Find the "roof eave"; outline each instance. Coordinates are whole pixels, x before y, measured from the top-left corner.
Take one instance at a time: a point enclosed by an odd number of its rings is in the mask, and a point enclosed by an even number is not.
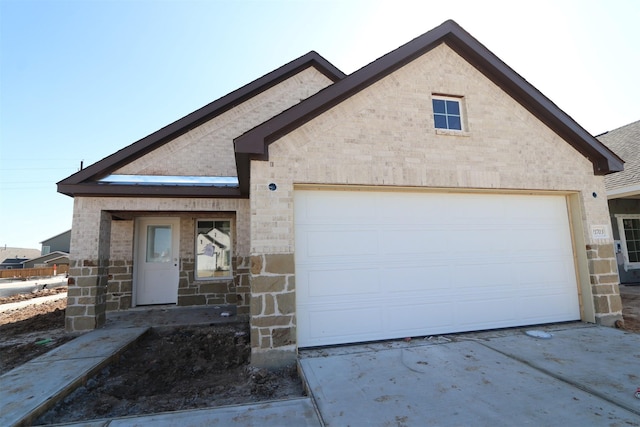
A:
[[[58,192],[73,197],[83,196],[86,197],[92,196],[107,197],[127,197],[131,196],[148,197],[167,197],[190,198],[244,198],[238,187],[185,186],[157,185],[109,185],[93,183],[71,184],[62,184],[58,183]]]
[[[315,51],[306,54],[199,109],[147,136],[78,172],[62,180],[57,184],[63,186],[79,184],[89,180],[99,178],[113,171],[127,163],[146,154],[160,146],[191,130],[205,122],[278,84],[296,74],[310,67],[314,68],[334,82],[344,78],[345,74]]]

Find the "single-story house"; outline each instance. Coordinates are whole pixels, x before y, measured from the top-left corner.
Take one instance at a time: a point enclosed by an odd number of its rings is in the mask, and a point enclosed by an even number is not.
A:
[[[34,268],[53,267],[55,263],[56,266],[65,265],[69,265],[69,254],[61,251],[54,251],[42,256],[30,259],[23,262],[24,268]]]
[[[64,232],[44,240],[41,242],[41,255],[46,255],[52,252],[56,252],[57,251],[66,253],[70,253],[71,229]]]
[[[622,316],[604,176],[624,169],[622,160],[452,20],[448,21],[347,76],[312,51],[59,182],[58,191],[74,198],[67,318],[67,330],[87,330],[104,325],[106,312],[151,304],[203,305],[235,304],[238,315],[247,317],[251,327],[252,363],[258,366],[278,366],[294,360],[298,348],[576,320],[611,325]],[[230,267],[216,276],[213,265],[200,266],[198,237],[216,228],[229,235]]]
[[[640,284],[640,121],[636,121],[596,137],[625,161],[625,170],[605,176],[605,183],[611,219],[620,283],[625,284]]]
[[[24,262],[28,260],[28,258],[23,258],[15,257],[13,258],[7,258],[3,260],[0,264],[0,270],[20,269],[24,268]]]

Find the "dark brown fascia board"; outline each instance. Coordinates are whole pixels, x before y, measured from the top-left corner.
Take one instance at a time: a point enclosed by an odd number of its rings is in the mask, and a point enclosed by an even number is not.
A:
[[[160,197],[183,198],[191,197],[196,198],[243,198],[239,188],[235,187],[180,186],[160,185],[116,185],[93,183],[69,184],[64,184],[58,183],[58,192],[73,197],[80,196],[91,197],[89,196],[110,197],[129,197],[133,196],[144,197]]]
[[[622,170],[623,164],[621,159],[581,127],[572,119],[455,22],[449,19],[439,26],[382,57],[286,111],[249,131],[235,139],[235,146],[237,161],[241,160],[238,154],[247,154],[252,159],[267,160],[269,144],[363,89],[417,58],[441,43],[445,43],[457,52],[486,76],[509,94],[593,163],[595,174],[601,175]]]
[[[595,175],[601,175],[621,171],[624,163],[620,157],[590,134],[554,103],[468,33],[460,27],[460,32],[451,34],[445,42],[453,49],[512,97],[593,163]]]
[[[201,108],[136,142],[76,173],[58,183],[58,191],[65,194],[70,194],[66,191],[73,189],[67,186],[80,184],[88,180],[95,179],[103,176],[123,165],[136,159],[183,134],[194,128],[276,85],[307,68],[313,67],[334,82],[344,78],[345,74],[315,51],[312,51]],[[62,192],[61,186],[67,190]]]

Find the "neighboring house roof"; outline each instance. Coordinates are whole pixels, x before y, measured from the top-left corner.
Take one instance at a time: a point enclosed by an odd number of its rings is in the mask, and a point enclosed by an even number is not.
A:
[[[251,159],[267,159],[269,144],[360,91],[424,54],[440,44],[445,43],[523,106],[592,162],[595,175],[602,175],[623,170],[623,161],[580,126],[558,107],[457,24],[453,20],[448,20],[439,26],[382,57],[260,125],[235,139],[236,158],[240,187],[248,191],[248,173],[240,174],[248,169],[248,164]]]
[[[241,196],[238,188],[230,187],[192,186],[178,187],[174,186],[152,185],[139,186],[135,185],[105,185],[94,181],[169,142],[204,123],[284,81],[309,67],[313,67],[334,82],[345,77],[345,74],[317,53],[313,51],[228,94],[157,131],[57,183],[58,192],[71,196],[80,195],[133,195],[231,197]]]
[[[45,263],[62,258],[68,258],[69,254],[65,252],[59,251],[55,251],[50,253],[36,258],[29,259],[24,263],[32,264]]]
[[[28,258],[8,258],[1,262],[3,263],[0,264],[12,265],[16,264],[20,264],[23,262],[28,260]]]
[[[625,161],[625,167],[623,171],[605,176],[605,185],[607,192],[608,198],[634,197],[640,198],[640,121],[637,121],[597,136],[597,138]]]
[[[69,255],[64,255],[66,256],[60,256],[56,258],[50,259],[45,261],[46,264],[50,266],[56,264],[69,264]]]
[[[23,268],[24,262],[28,260],[28,258],[8,258],[6,259],[0,263],[0,267],[6,268],[10,267]]]

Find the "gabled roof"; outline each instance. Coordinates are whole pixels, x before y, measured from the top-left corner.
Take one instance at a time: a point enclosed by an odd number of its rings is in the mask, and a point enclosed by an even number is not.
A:
[[[269,144],[317,116],[429,51],[440,44],[445,43],[554,131],[593,163],[594,174],[601,175],[622,170],[623,161],[580,126],[558,107],[457,24],[453,20],[448,20],[439,26],[382,57],[260,125],[235,139],[236,160],[241,188],[248,189],[248,164],[251,159],[267,159]]]
[[[605,176],[605,185],[607,192],[608,198],[629,197],[640,197],[640,120],[595,137],[618,155],[625,161],[625,167],[623,171]]]
[[[29,259],[25,262],[29,262],[29,263],[41,261],[45,262],[50,260],[59,259],[64,257],[68,257],[69,255],[68,253],[60,251],[53,251],[55,252],[51,252],[48,254],[39,256],[39,257]]]
[[[94,182],[98,179],[169,142],[202,124],[282,82],[308,68],[313,67],[334,82],[345,77],[344,73],[338,69],[317,53],[313,51],[230,93],[103,159],[57,183],[58,192],[71,196],[78,195],[134,195],[231,197],[236,197],[240,195],[238,188],[218,188],[191,186],[184,187],[155,185],[111,185]]]

